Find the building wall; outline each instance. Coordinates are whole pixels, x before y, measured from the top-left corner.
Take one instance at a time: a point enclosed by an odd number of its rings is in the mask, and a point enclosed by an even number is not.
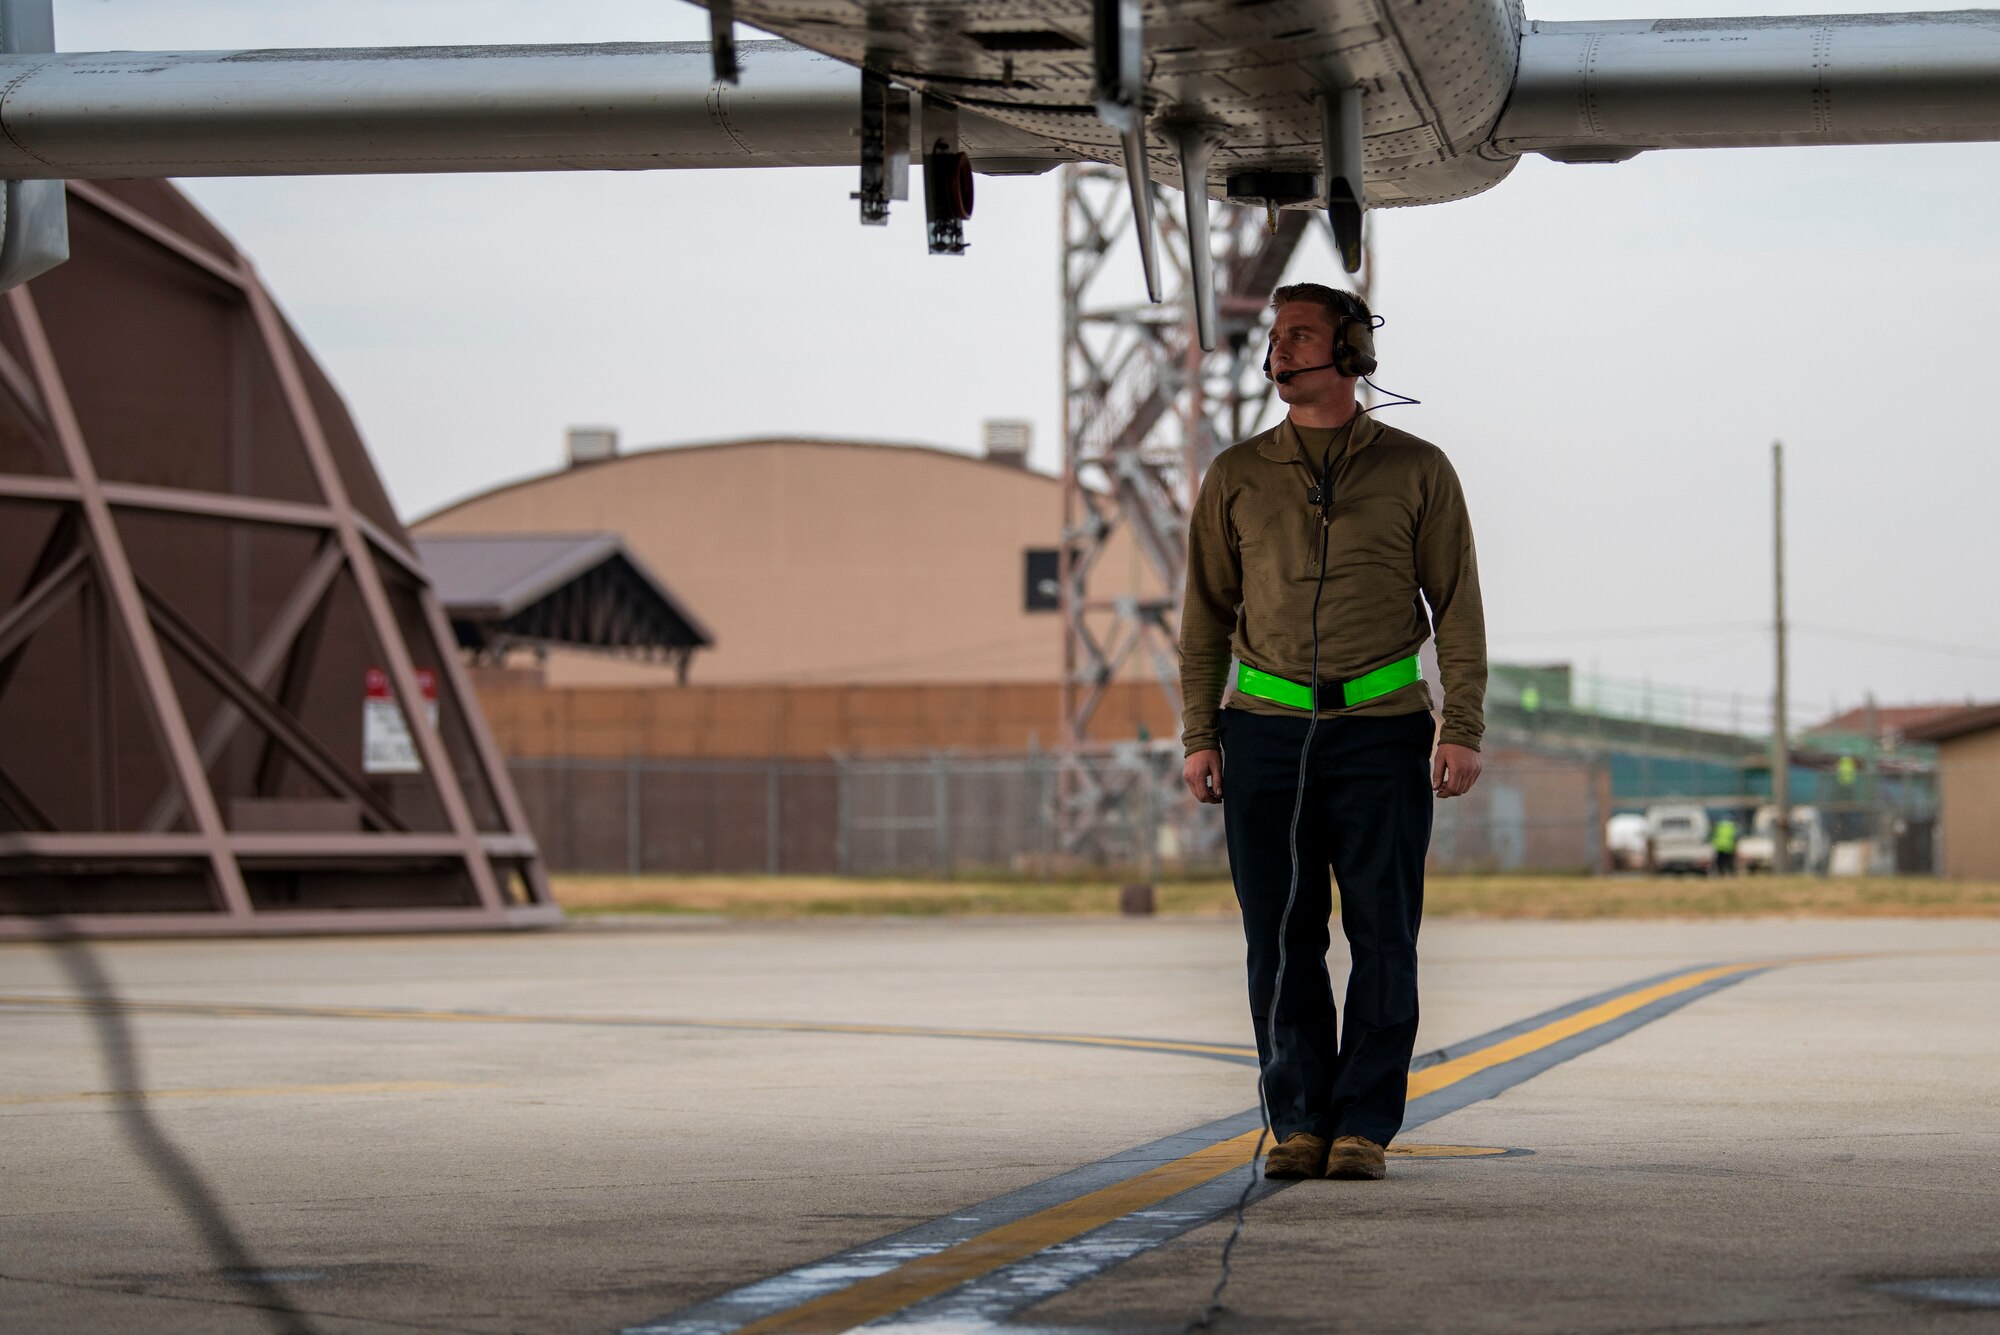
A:
[[[1943,873],[1947,876],[1961,878],[2000,878],[2000,725],[1939,743],[1940,799],[1944,849]]]
[[[1605,869],[1604,822],[1613,809],[1610,769],[1597,760],[1530,747],[1495,744],[1490,738],[1482,751],[1483,775],[1470,793],[1435,805],[1428,864],[1433,870],[1455,872],[1593,872]]]
[[[1062,626],[1058,612],[1024,610],[1024,552],[1057,547],[1061,520],[1060,480],[987,460],[934,449],[844,442],[778,440],[651,450],[522,482],[460,503],[413,526],[417,533],[615,531],[708,627],[718,643],[695,656],[689,680],[700,684],[783,683],[1051,682],[1061,675]],[[552,654],[545,673],[551,686],[671,683],[670,670],[582,654]],[[1159,592],[1133,544],[1121,532],[1094,574],[1092,597]]]
[[[485,673],[477,690],[501,751],[511,758],[575,758],[822,759],[831,754],[879,754],[953,750],[1007,753],[1054,749],[1060,741],[1054,682],[897,685],[618,687],[581,688],[505,683]],[[1178,739],[1181,724],[1155,683],[1115,684],[1094,720],[1093,735],[1107,740],[1131,739],[1143,724],[1154,738]]]

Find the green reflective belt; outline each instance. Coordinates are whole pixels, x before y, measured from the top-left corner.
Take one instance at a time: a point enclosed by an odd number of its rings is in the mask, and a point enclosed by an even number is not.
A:
[[[1344,682],[1321,682],[1323,692],[1339,688],[1343,704],[1350,707],[1383,696],[1422,679],[1419,656],[1411,655]],[[1243,694],[1304,710],[1314,708],[1312,687],[1244,665],[1239,666],[1237,690]]]

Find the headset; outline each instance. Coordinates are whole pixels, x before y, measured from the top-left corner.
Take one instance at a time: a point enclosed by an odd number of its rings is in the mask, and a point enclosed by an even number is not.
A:
[[[1377,368],[1373,334],[1381,322],[1358,295],[1337,289],[1327,289],[1341,309],[1335,320],[1333,360],[1322,365],[1272,374],[1268,347],[1262,370],[1265,377],[1283,385],[1300,375],[1333,368],[1348,378],[1362,378],[1372,374]]]

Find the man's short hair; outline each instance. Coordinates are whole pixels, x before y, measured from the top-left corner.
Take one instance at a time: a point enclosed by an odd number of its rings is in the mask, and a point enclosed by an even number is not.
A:
[[[1283,304],[1293,302],[1309,302],[1320,305],[1327,310],[1332,322],[1337,328],[1343,319],[1354,319],[1366,327],[1372,327],[1373,317],[1368,305],[1356,294],[1315,283],[1303,282],[1278,287],[1273,294],[1270,307],[1275,310]]]

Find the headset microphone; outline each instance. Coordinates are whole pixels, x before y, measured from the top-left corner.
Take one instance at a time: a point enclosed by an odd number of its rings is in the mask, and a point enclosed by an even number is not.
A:
[[[1323,365],[1278,372],[1271,377],[1278,383],[1283,384],[1288,383],[1295,378],[1308,373],[1337,368],[1340,364],[1336,362],[1330,362]]]

